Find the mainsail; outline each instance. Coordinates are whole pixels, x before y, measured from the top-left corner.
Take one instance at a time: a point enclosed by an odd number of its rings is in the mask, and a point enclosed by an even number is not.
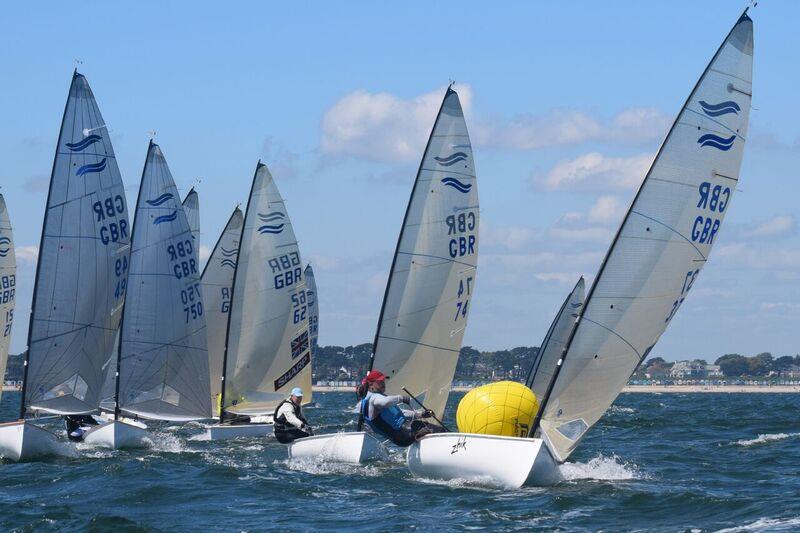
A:
[[[199,202],[198,194],[193,187],[185,197],[182,203],[190,230],[196,247],[199,251],[200,243],[200,225]]]
[[[0,377],[5,375],[13,322],[16,287],[16,264],[12,230],[8,212],[3,195],[0,193]]]
[[[316,354],[318,339],[318,332],[319,312],[317,288],[313,270],[310,264],[307,264],[304,274],[306,283],[306,291],[309,321],[309,334],[311,346],[312,359]]]
[[[207,325],[207,338],[210,378],[210,392],[213,399],[214,414],[218,415],[218,411],[216,398],[220,394],[226,333],[231,301],[232,286],[238,254],[243,221],[242,211],[237,207],[233,212],[217,242],[202,273],[202,284],[205,303],[205,313]]]
[[[172,177],[161,149],[150,141],[140,187],[133,230],[129,274],[130,281],[122,324],[119,354],[118,403],[121,410],[147,418],[167,420],[186,420],[211,418],[206,327],[200,279],[198,253]]]
[[[449,87],[434,125],[418,171],[402,226],[388,281],[378,325],[370,367],[388,375],[387,393],[402,394],[405,387],[442,419],[465,330],[470,300],[475,287],[478,244],[479,211],[477,186],[471,145],[458,94]]]
[[[42,231],[29,331],[21,417],[27,409],[63,414],[92,412],[98,407],[104,376],[104,367],[114,339],[125,297],[128,271],[130,232],[124,189],[108,132],[91,90],[84,76],[74,72],[56,149]]]
[[[674,123],[643,182],[606,256],[588,296],[577,326],[569,341],[564,363],[541,423],[542,433],[558,460],[565,461],[589,428],[596,423],[618,395],[632,373],[650,352],[684,300],[706,262],[728,208],[739,177],[750,107],[753,51],[753,23],[745,12],[737,22],[705,70]]]
[[[267,167],[259,162],[256,169],[244,219],[236,268],[226,344],[222,404],[225,411],[247,415],[271,414],[277,404],[288,395],[292,387],[299,386],[305,390],[304,401],[311,401],[311,361],[306,290],[301,259],[294,232],[283,200]]]
[[[585,279],[581,277],[562,305],[539,348],[538,354],[526,380],[526,386],[532,389],[540,404],[540,409],[543,407],[559,362],[564,354],[567,343],[576,325],[576,320],[580,313],[583,306],[585,295]]]

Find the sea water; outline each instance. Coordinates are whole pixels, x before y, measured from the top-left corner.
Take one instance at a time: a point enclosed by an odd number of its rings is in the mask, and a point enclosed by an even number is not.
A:
[[[511,490],[477,484],[416,479],[405,469],[403,450],[394,450],[389,461],[364,466],[335,464],[322,461],[287,461],[286,448],[269,438],[214,442],[203,439],[200,424],[155,423],[149,449],[116,452],[80,445],[76,456],[21,463],[0,462],[0,528],[32,530],[222,530],[229,531],[338,529],[387,530],[403,528],[449,530],[477,529],[564,530],[763,531],[800,530],[800,394],[623,394],[562,468],[564,481],[555,486]],[[320,405],[305,412],[319,433],[356,428],[351,411],[355,396],[347,393],[320,393],[313,398]],[[18,407],[19,393],[3,393],[0,420],[13,420]],[[461,393],[451,397],[447,422],[454,427],[453,415]]]

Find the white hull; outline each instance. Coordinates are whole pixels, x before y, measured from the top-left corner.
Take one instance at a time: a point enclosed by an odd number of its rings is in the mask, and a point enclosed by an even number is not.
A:
[[[35,425],[27,421],[20,420],[13,422],[0,424],[0,456],[13,461],[23,461],[38,457],[50,455],[73,455],[72,445],[60,442],[55,434],[41,427]]]
[[[359,464],[371,461],[388,459],[388,452],[380,440],[365,432],[350,432],[344,433],[327,434],[302,438],[288,444],[289,459],[319,459],[324,461]]]
[[[87,444],[97,446],[115,449],[132,448],[142,448],[148,446],[146,427],[142,424],[134,424],[127,421],[117,420],[113,420],[88,429],[84,436],[83,442]]]
[[[526,485],[551,485],[561,480],[558,465],[541,439],[532,439],[461,433],[441,433],[427,435],[409,447],[407,454],[407,464],[411,473],[417,477],[442,480],[458,480],[516,488]]]
[[[243,438],[249,438],[273,436],[273,424],[251,424],[227,425],[222,425],[218,424],[207,426],[206,433],[206,437],[210,440],[216,441]]]

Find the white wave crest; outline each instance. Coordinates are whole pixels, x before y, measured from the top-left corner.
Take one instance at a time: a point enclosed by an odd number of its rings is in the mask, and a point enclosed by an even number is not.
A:
[[[639,479],[644,479],[648,478],[635,466],[624,462],[615,455],[608,457],[601,455],[592,459],[586,463],[572,463],[568,462],[563,464],[559,467],[560,473],[564,480],[569,481],[588,479],[592,480],[609,481],[615,481]]]
[[[358,475],[368,477],[375,477],[381,475],[381,469],[373,465],[353,464],[334,461],[327,461],[323,458],[314,458],[308,459],[294,458],[282,461],[276,461],[276,463],[285,465],[288,469],[314,475],[324,475],[337,474]]]
[[[736,441],[735,444],[746,447],[754,445],[758,445],[773,441],[783,440],[800,436],[800,433],[777,433],[775,434],[759,434],[755,439],[744,439]]]
[[[621,413],[630,414],[635,412],[635,409],[630,407],[616,406],[612,406],[610,410],[610,412],[615,413]]]
[[[800,517],[792,518],[761,518],[751,523],[729,528],[718,530],[717,533],[729,533],[759,531],[796,531],[800,526]]]

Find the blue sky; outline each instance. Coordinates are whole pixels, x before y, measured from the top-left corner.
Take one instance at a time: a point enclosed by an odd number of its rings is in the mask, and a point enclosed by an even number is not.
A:
[[[305,258],[314,264],[321,299],[321,344],[353,344],[371,340],[398,231],[419,159],[446,84],[453,79],[465,105],[475,153],[482,210],[479,275],[465,343],[486,350],[539,343],[558,307],[580,274],[592,279],[649,162],[688,93],[746,3],[740,1],[646,2],[534,3],[432,2],[404,4],[365,2],[295,4],[179,2],[9,4],[0,20],[0,53],[6,81],[0,87],[0,182],[14,223],[20,275],[12,353],[24,350],[37,247],[55,143],[75,59],[91,84],[111,134],[130,202],[134,201],[150,131],[155,131],[182,193],[195,185],[201,198],[201,242],[210,249],[236,203],[244,203],[256,161],[261,157],[270,167],[285,198]],[[755,23],[754,107],[739,189],[709,263],[653,354],[672,359],[700,356],[712,359],[727,352],[791,354],[799,353],[797,327],[800,314],[800,245],[796,213],[800,143],[796,97],[800,74],[796,67],[798,2],[771,0],[750,11]]]

